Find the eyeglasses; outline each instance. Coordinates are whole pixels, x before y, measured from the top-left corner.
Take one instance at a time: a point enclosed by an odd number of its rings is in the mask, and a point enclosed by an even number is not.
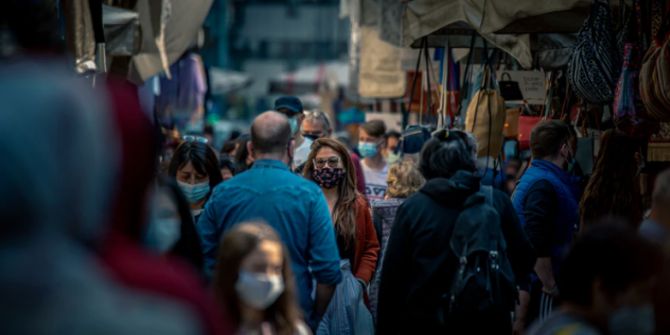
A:
[[[209,140],[206,138],[201,136],[191,135],[186,135],[182,137],[182,140],[186,142],[196,142],[204,144],[208,144]]]
[[[333,156],[334,157],[324,158],[320,158],[314,159],[314,163],[317,168],[320,169],[324,168],[326,165],[331,168],[337,168],[341,159],[338,157]]]

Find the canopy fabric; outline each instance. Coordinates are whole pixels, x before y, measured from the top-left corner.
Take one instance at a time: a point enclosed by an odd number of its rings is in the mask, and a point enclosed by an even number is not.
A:
[[[494,34],[517,20],[551,13],[568,11],[577,8],[587,7],[591,5],[591,0],[517,0],[512,7],[505,1],[481,0],[416,0],[406,4],[402,19],[403,31],[403,45],[410,46],[418,40],[435,32],[446,26],[453,25],[465,25],[473,29],[483,37],[497,47],[508,53],[513,57],[525,68],[532,68],[532,60],[529,34]],[[568,22],[572,27],[575,22]]]
[[[222,95],[227,94],[236,90],[244,88],[251,84],[252,81],[250,76],[240,72],[213,67],[209,69],[210,89],[211,94],[216,95]]]
[[[299,68],[295,71],[281,74],[270,81],[270,94],[304,94],[317,92],[322,85],[333,90],[339,87],[348,87],[350,78],[349,73],[348,63],[344,62],[331,62],[322,64],[304,66]]]
[[[194,46],[200,29],[214,0],[190,0],[186,1],[166,0],[147,0],[138,2],[136,10],[139,14],[141,28],[143,33],[140,52],[132,57],[131,65],[128,77],[132,82],[140,84],[149,78],[163,71],[169,75],[169,66],[179,59],[188,49]]]

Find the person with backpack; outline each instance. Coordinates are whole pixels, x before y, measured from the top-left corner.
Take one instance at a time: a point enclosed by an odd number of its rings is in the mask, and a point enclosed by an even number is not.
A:
[[[503,193],[488,187],[481,187],[476,164],[476,142],[471,135],[461,131],[442,130],[436,132],[423,148],[418,167],[427,181],[420,191],[408,198],[399,208],[389,239],[382,270],[378,306],[378,334],[430,334],[439,333],[462,334],[512,334],[512,314],[518,297],[516,278],[525,278],[530,274],[534,260],[532,248],[519,222],[509,198]]]

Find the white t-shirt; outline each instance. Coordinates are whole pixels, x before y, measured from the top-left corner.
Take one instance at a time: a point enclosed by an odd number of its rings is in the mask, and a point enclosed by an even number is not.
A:
[[[366,183],[365,187],[368,200],[383,200],[388,186],[387,184],[388,166],[389,165],[385,164],[382,170],[373,170],[367,166],[364,160],[362,160],[361,163]]]

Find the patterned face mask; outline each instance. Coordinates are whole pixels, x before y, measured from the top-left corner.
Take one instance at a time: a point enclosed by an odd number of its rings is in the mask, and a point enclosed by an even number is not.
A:
[[[337,168],[325,167],[320,169],[314,169],[312,173],[313,180],[319,184],[322,188],[330,189],[338,185],[339,185],[345,174],[344,168]]]

